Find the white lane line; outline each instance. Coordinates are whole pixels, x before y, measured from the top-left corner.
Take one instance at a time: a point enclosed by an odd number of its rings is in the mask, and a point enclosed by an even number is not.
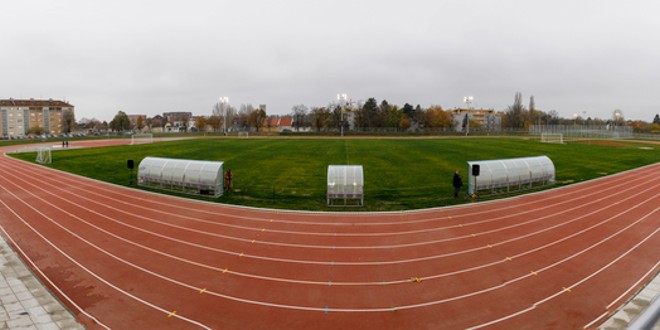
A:
[[[486,245],[481,247],[443,254],[419,258],[390,261],[368,262],[341,262],[311,261],[295,260],[283,258],[274,258],[261,256],[257,256],[241,253],[241,256],[270,261],[329,265],[388,265],[409,262],[414,262],[430,260],[474,252],[486,249]],[[86,209],[86,211],[93,213],[116,223],[148,234],[179,243],[220,253],[227,253],[235,256],[240,254],[237,252],[229,251],[207,247],[159,234],[131,225],[129,225],[98,212]],[[602,209],[598,209],[589,213],[565,222],[539,231],[496,243],[491,244],[491,246],[497,246],[519,240],[575,222],[590,215],[605,211],[607,207]],[[88,222],[58,207],[19,185],[15,184],[19,188],[39,199],[44,203],[52,206],[86,224],[124,241],[144,248],[146,247],[132,241],[122,238]],[[629,195],[624,199],[618,199],[616,203],[609,204],[608,207],[623,203],[645,193],[653,188],[647,188],[647,190],[639,191],[634,195]],[[63,198],[59,195],[41,187],[36,186],[24,181],[26,184],[31,185],[37,189],[41,189],[46,193],[63,200],[77,207],[75,203]],[[500,263],[502,261],[497,261],[485,265],[477,266],[476,269],[492,266]],[[407,282],[404,280],[394,280],[386,284],[396,284]],[[609,221],[610,220],[591,226],[589,230]],[[436,275],[424,278],[444,277],[449,275]],[[165,253],[166,256],[177,259],[180,258]],[[552,245],[567,239],[565,238],[548,245]],[[637,189],[634,186],[628,190]],[[533,251],[542,250],[538,248]],[[579,233],[585,232],[585,229]],[[364,285],[363,282],[358,285]],[[315,284],[318,282],[311,281]],[[382,280],[379,284],[383,284]],[[468,270],[475,270],[472,268]]]
[[[636,186],[629,181],[624,185],[628,187],[626,190],[620,190],[617,186],[610,188],[617,192],[616,193],[574,207],[563,211],[539,218],[517,223],[513,225],[492,230],[478,233],[442,239],[419,242],[394,245],[360,246],[320,245],[284,243],[260,240],[257,242],[262,245],[269,245],[299,248],[333,249],[384,249],[416,247],[458,240],[493,233],[526,225],[532,223],[537,222],[579,209],[597,203],[606,199],[614,198],[615,194],[625,194],[628,190],[636,190]],[[199,230],[172,224],[168,222],[159,220],[133,213],[125,211],[118,207],[102,203],[94,199],[89,198],[83,195],[75,194],[67,190],[65,192],[114,211],[123,213],[129,216],[157,224],[195,233],[197,234],[238,241],[245,243],[250,242],[254,239],[242,238]],[[481,221],[481,223],[490,222],[536,211],[535,209],[521,213],[508,215]],[[163,213],[163,215],[180,217],[192,221],[202,221],[197,219],[190,217],[167,213]],[[25,180],[19,178],[14,175],[17,179],[32,185],[38,188],[43,189],[42,185],[36,186]],[[648,180],[644,178],[637,178],[642,182],[648,183]],[[61,189],[61,184],[52,188]],[[49,190],[43,190],[48,193],[52,194]],[[654,176],[659,181],[660,177]],[[12,174],[4,172],[8,175]],[[103,198],[106,196],[99,196]]]
[[[63,256],[69,260],[87,273],[108,286],[130,298],[165,314],[167,315],[172,312],[165,309],[138,297],[124,290],[118,286],[106,280],[102,277],[89,269],[61,249],[32,226],[22,217],[11,208],[2,199],[0,201],[14,216],[49,245]],[[45,219],[61,228],[73,236],[95,247],[97,247],[88,242],[81,237],[67,229],[62,227],[55,221],[39,211],[35,210],[38,213]],[[211,328],[201,323],[179,315],[174,315],[174,317],[206,329],[211,329]],[[4,186],[0,184],[0,187],[13,196],[18,199],[14,194],[7,190]]]
[[[579,281],[566,288],[571,290],[599,274],[635,250],[644,243],[652,238],[660,229],[660,228],[656,228],[652,233],[647,236],[628,250],[610,262],[588,276],[584,277]],[[566,290],[561,290],[554,294],[536,302],[529,308],[517,312],[494,320],[471,327],[468,329],[478,329],[504,321],[512,317],[521,315],[561,295],[566,293]],[[571,260],[574,257],[582,254],[587,251],[619,234],[621,231],[612,235],[598,243],[570,257]],[[554,267],[560,263],[564,263],[565,259],[557,263],[546,267],[545,270],[549,268]],[[657,212],[660,208],[656,208],[655,210],[645,216],[644,218],[648,217],[652,214]]]
[[[39,273],[41,278],[50,284],[51,287],[55,289],[65,300],[79,312],[87,317],[103,328],[109,330],[110,328],[95,317],[83,309],[41,270],[36,264],[23,250],[20,246],[13,238],[5,229],[1,224],[0,229],[8,240],[11,241],[13,247],[18,250],[23,260],[27,261],[37,273]],[[0,200],[0,202],[5,203]],[[12,213],[14,212],[10,210]]]
[[[303,308],[306,310],[317,310],[315,311],[324,310],[329,310],[326,308]],[[389,308],[382,309],[382,311],[390,311],[392,310],[391,307],[387,307]],[[349,311],[347,310],[337,309],[339,310],[332,310],[335,311]],[[274,306],[275,305],[266,303],[266,305],[270,306]],[[637,221],[636,223],[647,217],[648,215],[643,218]],[[397,309],[401,309],[406,307],[397,307]],[[198,289],[200,288],[195,288],[196,291],[200,290]],[[367,311],[376,311],[372,309]],[[502,285],[501,285],[497,287],[502,287]],[[633,225],[631,223],[631,225],[629,227]],[[530,276],[532,275],[528,275],[526,276]],[[423,305],[427,305],[429,304],[425,304]],[[282,305],[285,306],[286,308],[286,305]],[[287,306],[290,307],[292,306]]]
[[[362,233],[338,233],[316,232],[307,232],[272,229],[266,229],[270,233],[311,236],[334,237],[378,237],[397,236],[415,234],[430,233],[452,229],[480,225],[495,222],[541,211],[546,209],[555,208],[565,204],[575,204],[575,200],[567,199],[562,202],[556,203],[544,203],[542,207],[537,208],[516,213],[512,213],[498,217],[462,224],[424,229],[406,231],[388,232]],[[84,189],[74,187],[75,190],[83,191],[85,195],[92,194],[102,197],[106,200],[113,201],[131,207],[137,208],[171,217],[174,216],[181,219],[215,226],[219,226],[251,231],[260,231],[264,228],[251,227],[221,223],[220,222],[204,220],[196,217],[173,213],[151,208],[134,203],[125,202],[125,201],[83,190]],[[612,191],[616,193],[621,193],[620,187],[629,187],[636,182],[643,182],[648,183],[648,178],[644,176],[639,176],[632,181],[628,180],[617,186],[608,185],[605,190],[601,189],[589,194],[580,194],[580,198],[585,198],[608,191]],[[408,247],[424,245],[424,242],[401,244],[396,247]],[[358,248],[366,248],[362,246],[340,246],[339,248],[351,249]],[[308,245],[304,247],[330,248],[328,246]],[[491,214],[496,212],[496,210],[490,210],[487,212],[480,212],[477,214]],[[367,248],[391,248],[391,244],[386,246],[368,247]],[[451,239],[432,241],[431,243],[446,241]],[[522,205],[516,205],[515,209],[522,208]],[[299,244],[290,244],[289,246],[302,246]],[[657,176],[646,175],[651,178],[657,178]],[[594,202],[580,205],[580,206],[589,205]],[[473,216],[476,214],[473,213],[465,216]],[[610,198],[609,195],[603,198]]]
[[[219,293],[208,289],[205,293],[226,299],[264,306],[275,307],[289,309],[313,311],[354,312],[378,312],[391,311],[393,307],[377,308],[342,308],[314,307],[290,305],[251,300],[229,295]],[[117,260],[146,273],[164,280],[198,292],[203,289],[202,288],[191,285],[152,271],[128,261],[105,250],[66,228],[45,215],[36,209],[35,211],[49,221],[95,249]],[[523,276],[512,279],[499,285],[470,293],[440,300],[410,305],[396,306],[397,310],[409,309],[429,306],[467,298],[496,290],[531,276],[531,274],[527,273]],[[597,243],[554,264],[543,269],[547,270],[558,265],[574,258],[582,254],[586,251],[591,250],[621,233],[647,218],[660,209],[659,207],[631,224]],[[533,305],[534,307],[565,292],[561,291]],[[636,245],[637,246],[641,245],[646,239]],[[32,208],[29,204],[23,201],[28,207]],[[10,194],[15,195],[8,191]]]
[[[606,307],[605,312],[584,326],[583,329],[586,329],[591,327],[597,323],[601,322],[602,319],[606,317],[611,313],[610,309],[619,301],[628,295],[633,289],[637,287],[646,279],[652,274],[656,272],[658,267],[660,267],[660,261],[654,265],[637,281],[626,290],[618,297],[615,299]]]

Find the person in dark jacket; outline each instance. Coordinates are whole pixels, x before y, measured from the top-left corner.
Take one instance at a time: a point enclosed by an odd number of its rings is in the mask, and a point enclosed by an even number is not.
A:
[[[453,180],[454,194],[454,198],[458,198],[458,194],[463,184],[462,181],[462,179],[458,170],[454,173]]]
[[[225,192],[230,192],[232,188],[232,185],[233,175],[230,168],[225,173],[225,183],[224,188]]]

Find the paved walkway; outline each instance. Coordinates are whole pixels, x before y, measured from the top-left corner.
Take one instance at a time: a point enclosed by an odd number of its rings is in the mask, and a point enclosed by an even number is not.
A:
[[[653,280],[649,283],[633,298],[624,305],[603,324],[598,328],[601,330],[612,330],[627,329],[656,299],[660,299],[660,274],[657,274]],[[653,330],[660,330],[660,322],[653,327]]]
[[[34,275],[18,257],[6,242],[4,238],[0,235],[0,329],[41,329],[45,330],[74,329],[85,329],[76,320],[69,310],[64,307]]]

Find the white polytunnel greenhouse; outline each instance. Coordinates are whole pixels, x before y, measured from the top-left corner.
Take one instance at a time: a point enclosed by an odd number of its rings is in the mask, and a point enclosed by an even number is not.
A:
[[[475,161],[468,161],[469,176],[468,193],[471,195],[484,190],[491,190],[492,193],[497,193],[498,188],[504,192],[508,192],[512,189],[519,189],[532,188],[534,184],[553,184],[555,180],[555,168],[553,162],[546,156],[533,157]]]
[[[364,184],[363,169],[362,165],[329,165],[327,173],[327,206],[364,206],[364,201],[363,188]]]
[[[216,197],[222,195],[223,189],[223,162],[163,158],[157,157],[146,157],[140,163],[138,167],[138,184],[142,186],[192,194],[205,195]]]

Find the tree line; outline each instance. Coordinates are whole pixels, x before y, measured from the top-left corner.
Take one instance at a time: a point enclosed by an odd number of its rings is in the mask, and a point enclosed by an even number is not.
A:
[[[427,108],[407,103],[400,107],[385,100],[379,102],[374,98],[370,98],[365,102],[332,102],[326,106],[309,108],[303,104],[293,106],[289,115],[293,118],[293,131],[311,131],[320,133],[341,130],[369,131],[373,132],[435,130],[445,131],[462,130],[468,125],[472,131],[482,129],[482,122],[471,120],[458,125],[454,121],[453,114],[445,110],[439,105],[434,105]],[[597,126],[626,124],[632,126],[635,132],[660,133],[660,117],[656,114],[651,123],[640,121],[626,121],[623,117],[604,119],[584,117],[577,114],[572,118],[561,118],[556,110],[551,110],[547,112],[536,109],[534,97],[530,97],[528,105],[524,104],[522,93],[515,93],[513,104],[503,111],[498,111],[500,129],[523,130],[533,125],[590,125]],[[194,127],[201,132],[210,127],[214,132],[231,131],[260,131],[269,124],[265,107],[255,107],[250,104],[242,104],[238,110],[230,104],[219,102],[213,106],[211,116],[195,116]],[[121,131],[157,127],[163,127],[169,122],[161,116],[144,119],[139,117],[136,123],[131,123],[124,111],[119,111],[111,122],[107,124],[107,128],[113,131]],[[188,120],[184,120],[184,130],[188,131]]]

